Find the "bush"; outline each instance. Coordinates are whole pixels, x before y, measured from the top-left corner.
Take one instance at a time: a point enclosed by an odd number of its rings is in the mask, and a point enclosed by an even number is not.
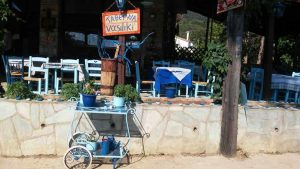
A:
[[[15,82],[9,85],[8,84],[7,90],[5,94],[8,98],[12,99],[16,99],[18,97],[19,99],[23,99],[30,98],[34,97],[34,95],[30,90],[27,85],[28,84],[24,84],[26,83],[18,81],[20,82]]]
[[[61,95],[65,100],[71,99],[69,98],[74,97],[78,98],[79,96],[80,91],[80,87],[79,84],[67,83],[63,85]]]
[[[209,86],[213,84],[214,91],[212,97],[215,98],[220,98],[222,95],[222,89],[223,81],[227,74],[228,65],[231,63],[231,58],[224,44],[217,42],[212,42],[208,44],[208,47],[204,57],[203,64],[210,72],[209,76],[208,74]]]
[[[114,96],[119,97],[124,97],[125,99],[125,101],[133,101],[131,102],[139,101],[140,99],[140,97],[135,88],[128,84],[129,85],[119,84],[114,87]]]

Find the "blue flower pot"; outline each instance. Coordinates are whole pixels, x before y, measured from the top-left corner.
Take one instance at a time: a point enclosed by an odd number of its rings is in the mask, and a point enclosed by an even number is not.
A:
[[[171,87],[166,87],[165,89],[166,93],[166,97],[169,98],[174,98],[175,97],[176,89],[177,88]]]
[[[95,105],[96,99],[96,95],[92,95],[82,94],[82,98],[83,104],[85,107],[93,107]]]

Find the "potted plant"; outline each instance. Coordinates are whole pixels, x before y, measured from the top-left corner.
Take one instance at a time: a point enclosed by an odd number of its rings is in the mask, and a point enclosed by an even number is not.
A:
[[[97,97],[96,93],[95,86],[93,81],[88,81],[84,83],[83,88],[80,94],[81,94],[83,106],[88,107],[93,107],[95,105],[96,99],[96,95]]]
[[[140,99],[139,95],[136,90],[135,88],[130,85],[119,84],[115,86],[114,91],[113,105],[116,107],[120,107],[124,106],[125,102],[130,102],[128,101],[134,102],[139,100]]]

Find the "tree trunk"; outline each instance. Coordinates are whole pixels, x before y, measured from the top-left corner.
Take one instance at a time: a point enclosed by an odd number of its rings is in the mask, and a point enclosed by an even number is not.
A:
[[[260,47],[258,55],[257,64],[261,64],[262,62],[264,52],[264,48],[265,38],[266,37],[262,36],[260,42]]]
[[[227,38],[228,36],[227,45],[228,51],[232,58],[232,62],[229,66],[227,76],[225,80],[224,90],[222,100],[222,112],[223,110],[222,118],[221,135],[220,146],[220,150],[221,154],[228,157],[232,157],[236,155],[237,143],[237,133],[238,111],[238,102],[239,96],[240,78],[241,66],[242,44],[243,31],[244,19],[244,12],[242,8],[239,9],[228,11],[227,20]]]

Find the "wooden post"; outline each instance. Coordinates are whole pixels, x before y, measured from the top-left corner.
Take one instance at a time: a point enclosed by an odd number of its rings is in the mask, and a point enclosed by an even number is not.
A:
[[[118,67],[117,72],[118,72],[117,77],[118,75],[118,84],[124,84],[125,82],[125,72],[124,59],[122,58],[118,58],[118,65],[117,63]],[[121,45],[120,46],[119,53],[122,57],[125,51],[125,36],[119,36],[119,41]]]
[[[267,20],[266,24],[267,29],[266,34],[264,59],[263,61],[264,69],[264,100],[269,100],[271,96],[271,87],[272,71],[273,57],[274,51],[273,53],[274,34],[274,22],[275,22],[274,18],[274,14],[272,10],[271,9],[269,13],[267,13]]]
[[[244,19],[244,12],[242,8],[237,9],[228,11],[227,20],[227,46],[229,54],[232,56],[232,62],[229,68],[227,76],[224,82],[223,88],[222,105],[222,112],[223,110],[222,119],[221,131],[220,150],[221,154],[228,157],[232,157],[236,155],[237,143],[238,105],[240,80],[241,63],[242,49],[242,42]]]

